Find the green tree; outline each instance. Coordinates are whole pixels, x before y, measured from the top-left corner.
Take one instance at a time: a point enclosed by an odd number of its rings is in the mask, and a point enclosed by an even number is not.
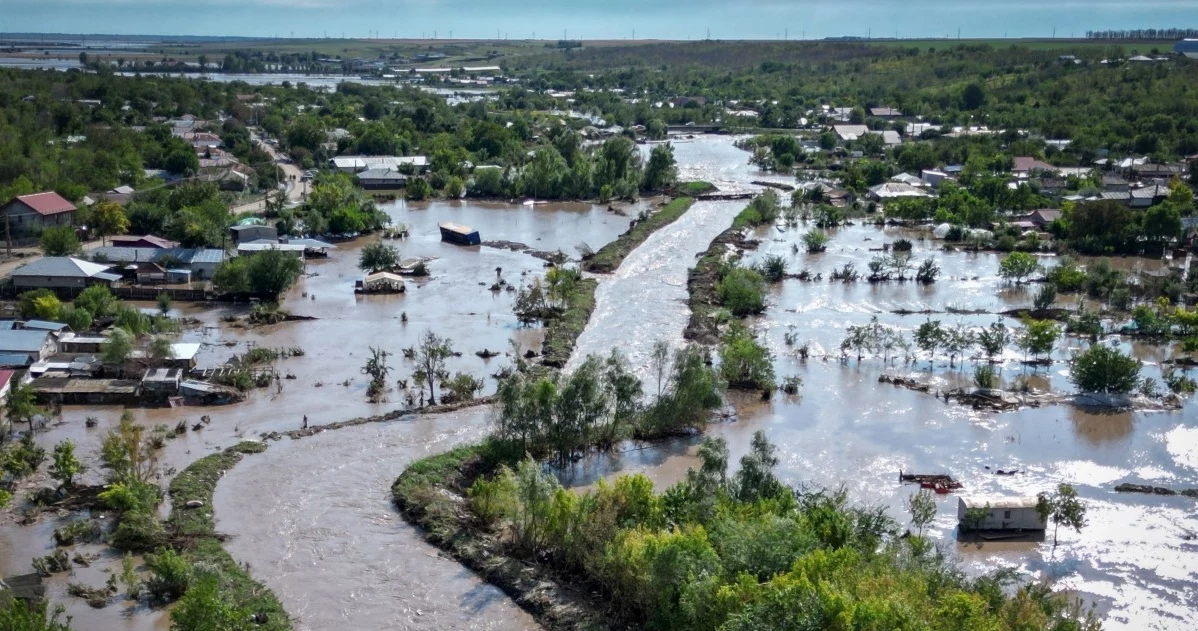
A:
[[[122,206],[110,200],[101,200],[91,207],[91,228],[103,239],[108,236],[126,234],[130,227],[130,222]]]
[[[735,315],[739,317],[760,313],[765,310],[765,293],[767,286],[761,274],[755,270],[749,268],[737,267],[727,273],[717,286],[717,294],[721,304],[727,308]]]
[[[83,290],[74,300],[74,306],[85,309],[94,317],[102,318],[112,315],[117,307],[118,301],[106,285],[93,285]]]
[[[421,177],[413,177],[408,180],[405,190],[405,197],[410,200],[415,201],[422,201],[429,198],[433,193],[432,187],[427,180]]]
[[[943,328],[939,320],[932,320],[929,318],[917,328],[914,336],[918,348],[929,353],[929,366],[933,362],[936,349],[944,345],[947,341],[948,335],[947,331]]]
[[[189,588],[171,611],[172,631],[248,631],[253,628],[252,622],[253,614],[247,609],[234,605],[227,596],[221,593],[216,577],[207,577],[201,579]]]
[[[1070,484],[1061,483],[1054,493],[1039,493],[1036,510],[1042,519],[1053,522],[1053,532],[1054,550],[1058,542],[1057,533],[1061,524],[1075,529],[1079,533],[1086,524],[1086,507],[1077,495],[1076,491]]]
[[[1001,260],[999,270],[1000,276],[1006,280],[1021,284],[1038,271],[1040,266],[1036,257],[1025,252],[1012,252]]]
[[[56,296],[52,295],[44,295],[36,298],[33,303],[33,312],[36,317],[43,320],[57,321],[61,318],[62,310],[62,304]]]
[[[303,272],[303,261],[289,253],[278,250],[267,250],[250,256],[247,265],[247,276],[250,290],[254,293],[276,298],[292,286]]]
[[[1082,393],[1127,394],[1135,390],[1139,383],[1139,376],[1142,364],[1139,360],[1125,354],[1114,348],[1101,344],[1093,344],[1085,351],[1075,354],[1070,362],[1070,380]]]
[[[654,146],[650,153],[650,158],[645,169],[642,190],[649,191],[659,191],[674,186],[677,181],[678,174],[672,145],[668,143]]]
[[[220,264],[213,274],[213,283],[216,289],[226,294],[242,294],[250,292],[248,257],[236,257],[227,259]]]
[[[48,615],[47,602],[43,601],[33,605],[22,599],[7,599],[7,603],[0,607],[0,629],[15,631],[71,631],[70,618],[65,621],[60,620],[63,611],[61,607],[50,610]]]
[[[975,110],[981,107],[985,101],[985,94],[981,86],[976,83],[970,83],[964,89],[962,95],[962,108],[966,110]]]
[[[934,495],[930,490],[922,489],[909,497],[906,504],[912,520],[918,529],[917,534],[922,537],[922,533],[925,527],[933,522],[937,513],[937,507]]]
[[[399,250],[393,246],[379,242],[375,242],[367,245],[362,249],[358,266],[362,270],[368,273],[373,273],[386,270],[390,270],[398,267],[400,260]]]
[[[976,338],[983,352],[989,360],[993,360],[997,356],[1001,354],[1011,339],[1010,333],[1001,319],[996,321],[989,326],[978,331]]]
[[[758,342],[752,332],[744,325],[735,321],[721,338],[719,353],[721,374],[730,387],[768,391],[773,390],[775,386],[775,377],[772,361],[773,357],[767,348]]]
[[[75,455],[75,443],[68,439],[56,444],[53,451],[53,458],[49,473],[52,478],[59,482],[60,486],[66,488],[72,487],[75,476],[84,471],[84,467]]]
[[[43,288],[22,292],[18,297],[18,311],[22,318],[38,318],[36,304],[40,298],[48,297],[58,299],[52,290]]]
[[[151,365],[160,366],[164,364],[175,357],[174,347],[170,340],[163,336],[155,336],[150,342],[147,348],[148,358]]]
[[[131,355],[133,348],[133,336],[122,328],[114,328],[107,340],[101,346],[101,355],[105,364],[118,367],[118,371],[123,372],[123,367]]]
[[[43,230],[39,242],[44,255],[50,257],[71,256],[81,251],[82,245],[73,227],[69,226],[53,226]]]
[[[452,341],[447,338],[443,338],[428,330],[421,337],[414,352],[414,359],[417,367],[413,375],[415,380],[426,385],[429,391],[428,404],[435,404],[435,383],[449,377],[445,367],[447,359],[453,355]]]
[[[1026,319],[1023,327],[1020,331],[1018,341],[1020,348],[1024,350],[1026,354],[1034,359],[1051,352],[1060,335],[1060,328],[1053,322],[1049,320],[1038,320]]]
[[[741,502],[752,503],[776,497],[789,489],[775,477],[774,470],[779,461],[776,454],[777,450],[776,446],[770,443],[762,429],[753,433],[750,450],[740,461],[740,469],[734,477],[732,483],[735,497]]]
[[[30,435],[32,435],[34,421],[37,416],[46,414],[44,410],[36,404],[36,394],[31,384],[17,383],[12,386],[5,403],[5,409],[7,418],[10,424],[10,434],[16,422],[28,422]]]

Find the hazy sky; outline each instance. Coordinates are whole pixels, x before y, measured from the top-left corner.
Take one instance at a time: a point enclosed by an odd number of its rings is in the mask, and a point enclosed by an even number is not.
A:
[[[30,32],[307,37],[432,37],[461,37],[560,38],[628,38],[635,32],[637,38],[702,38],[709,27],[713,38],[756,38],[852,36],[955,37],[959,27],[962,37],[1043,37],[1081,35],[1087,30],[1160,27],[1198,27],[1198,0],[957,0],[953,2],[922,0],[770,0],[763,2],[694,0],[97,0],[0,0],[0,32]]]

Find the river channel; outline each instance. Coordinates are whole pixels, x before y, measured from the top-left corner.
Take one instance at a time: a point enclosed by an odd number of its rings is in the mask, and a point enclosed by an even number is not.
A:
[[[834,230],[828,252],[814,256],[792,250],[803,229],[762,229],[751,261],[772,253],[783,255],[793,273],[805,267],[825,277],[820,283],[787,280],[772,289],[768,313],[752,322],[774,352],[778,376],[799,376],[804,382],[798,396],[777,395],[768,403],[733,395],[739,419],[708,428],[727,439],[734,460],[747,451],[752,433],[761,428],[779,448],[781,476],[795,485],[844,486],[854,502],[885,505],[897,520],[906,520],[902,502],[916,489],[898,484],[898,471],[948,472],[964,482],[966,494],[1027,495],[1071,482],[1089,505],[1089,525],[1080,532],[1064,532],[1054,553],[1050,542],[963,544],[955,542],[957,497],[943,496],[932,533],[972,574],[1006,566],[1080,594],[1097,607],[1107,629],[1173,629],[1198,627],[1198,507],[1191,498],[1115,494],[1112,487],[1123,481],[1198,488],[1198,405],[1190,401],[1181,411],[1099,414],[1057,405],[998,414],[945,403],[929,395],[878,383],[881,374],[902,374],[944,389],[970,383],[973,363],[938,356],[931,366],[923,353],[915,366],[869,358],[842,362],[836,350],[847,326],[878,320],[908,333],[928,315],[897,315],[895,310],[930,311],[946,325],[988,326],[1002,310],[1030,305],[1030,293],[1001,285],[997,255],[939,251],[938,243],[901,229],[855,225]],[[392,410],[400,404],[397,388],[385,404],[368,404],[360,368],[371,345],[394,352],[395,379],[412,371],[397,353],[427,329],[452,337],[459,352],[449,368],[487,376],[512,360],[503,356],[484,361],[473,354],[484,348],[505,352],[514,337],[523,349],[539,349],[541,331],[519,327],[511,313],[512,294],[488,290],[497,273],[514,284],[544,270],[539,258],[497,247],[461,248],[440,244],[435,224],[448,219],[480,228],[484,240],[507,240],[575,255],[579,242],[597,249],[623,231],[638,208],[621,215],[590,205],[521,206],[436,202],[385,205],[394,218],[411,226],[413,238],[399,244],[404,257],[429,256],[432,277],[396,297],[354,297],[358,243],[342,244],[329,260],[309,263],[309,274],[286,299],[289,311],[319,319],[252,329],[232,328],[220,319],[237,308],[187,312],[206,324],[183,337],[206,342],[200,365],[214,365],[252,345],[305,348],[305,356],[279,361],[283,391],[260,391],[236,406],[184,409],[186,419],[210,414],[211,425],[169,443],[162,456],[163,468],[180,468],[207,452],[264,431],[296,429],[306,414],[314,425]],[[537,624],[503,596],[419,540],[389,506],[389,485],[410,461],[477,439],[487,430],[487,408],[363,426],[294,441],[285,438],[230,470],[217,488],[214,510],[231,554],[278,594],[300,628],[531,629]],[[619,347],[644,377],[647,353],[658,338],[679,345],[687,317],[685,272],[745,202],[699,202],[679,220],[654,234],[599,285],[596,310],[571,360]],[[851,260],[863,271],[873,249],[903,236],[914,240],[916,260],[934,255],[944,272],[935,284],[829,284],[829,271]],[[693,442],[682,441],[583,462],[565,480],[580,487],[620,473],[644,472],[661,488],[676,481],[695,463]],[[676,155],[683,178],[710,180],[725,191],[752,190],[761,178],[727,136],[676,140]],[[0,572],[24,571],[33,556],[47,553],[52,519],[27,528],[0,520]],[[71,436],[90,454],[121,410],[66,408],[62,422],[37,438],[46,445]],[[1034,388],[1069,392],[1065,360],[1078,341],[1063,340],[1053,354],[1055,365],[1032,371],[1013,347],[1003,354],[1003,382],[1025,375]],[[146,629],[164,626],[162,612],[128,616],[116,605],[92,615],[83,604],[70,604],[77,621],[104,620],[92,628]],[[1158,376],[1166,350],[1115,340],[1144,360],[1146,376]],[[136,410],[140,422],[175,424],[178,410]],[[1160,265],[1150,261],[1120,260],[1121,267]],[[82,427],[88,414],[102,419],[98,429]],[[806,342],[812,352],[804,361],[794,349]],[[999,468],[1023,471],[1011,477],[993,474]]]

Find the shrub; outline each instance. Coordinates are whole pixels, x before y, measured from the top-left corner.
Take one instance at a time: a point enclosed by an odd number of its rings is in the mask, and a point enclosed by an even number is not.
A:
[[[983,389],[992,389],[997,387],[999,381],[996,370],[990,364],[983,364],[976,367],[974,373],[974,383],[976,387]]]
[[[1044,284],[1037,292],[1033,299],[1033,305],[1036,310],[1044,310],[1050,308],[1056,299],[1056,288],[1051,284]]]
[[[721,339],[719,351],[721,375],[730,387],[746,389],[773,390],[775,386],[775,378],[772,362],[772,353],[758,342],[751,331],[742,324],[734,323]]]
[[[764,295],[766,288],[765,281],[757,271],[746,268],[737,267],[728,272],[717,286],[717,294],[722,305],[727,308],[738,318],[763,312],[766,308]]]
[[[771,283],[781,282],[785,277],[787,266],[785,259],[781,256],[777,255],[767,255],[760,265],[755,268],[765,280]]]
[[[124,513],[121,517],[118,525],[111,537],[110,544],[117,549],[132,552],[148,552],[162,547],[166,544],[167,534],[161,523],[151,512],[138,510]]]
[[[828,243],[830,239],[823,230],[815,229],[804,234],[802,238],[805,248],[808,253],[818,253],[826,251]]]
[[[96,521],[89,519],[81,519],[54,530],[53,537],[56,546],[67,546],[82,543],[96,541],[102,534],[100,526]]]
[[[1094,344],[1084,351],[1075,355],[1070,362],[1071,368],[1070,380],[1080,392],[1127,394],[1136,389],[1139,384],[1140,361],[1106,345]]]
[[[151,573],[150,577],[146,580],[145,585],[151,599],[161,603],[170,603],[180,598],[186,592],[192,581],[194,574],[191,564],[187,560],[170,548],[165,548],[154,554],[146,555],[146,563]]]

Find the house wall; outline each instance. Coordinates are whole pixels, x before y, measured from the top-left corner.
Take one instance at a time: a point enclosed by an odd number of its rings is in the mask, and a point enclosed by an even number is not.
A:
[[[7,217],[8,225],[12,235],[17,236],[31,236],[48,227],[74,224],[74,211],[59,213],[53,215],[43,216],[19,200],[15,200],[0,210],[0,215]]]
[[[19,289],[36,288],[47,288],[54,289],[58,288],[71,289],[82,289],[86,287],[86,279],[79,277],[44,277],[22,276],[14,276],[13,281],[14,287]]]
[[[219,263],[191,263],[190,268],[193,275],[193,279],[200,280],[211,279],[219,265]]]
[[[1040,517],[1033,506],[1028,508],[991,508],[987,517],[980,525],[980,529],[985,530],[1046,530],[1046,524]],[[964,520],[967,509],[963,501],[959,506],[958,520]]]

